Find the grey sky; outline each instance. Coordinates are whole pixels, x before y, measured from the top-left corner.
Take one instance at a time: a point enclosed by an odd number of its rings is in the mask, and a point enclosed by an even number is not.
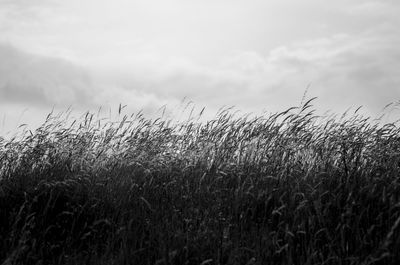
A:
[[[31,110],[27,121],[32,121],[54,106],[61,108],[71,105],[79,109],[92,109],[101,106],[116,106],[120,103],[128,104],[131,110],[145,109],[150,112],[165,104],[175,105],[186,95],[200,106],[216,109],[223,105],[235,105],[243,111],[279,110],[299,103],[306,87],[310,82],[309,96],[319,96],[318,108],[341,111],[351,106],[364,105],[368,113],[376,113],[388,103],[400,99],[400,2],[393,0],[342,0],[332,1],[310,0],[191,0],[117,0],[113,1],[99,0],[0,0],[0,112],[11,117],[27,108]]]

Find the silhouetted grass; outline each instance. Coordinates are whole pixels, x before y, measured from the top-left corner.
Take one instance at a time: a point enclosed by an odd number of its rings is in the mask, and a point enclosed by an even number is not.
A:
[[[184,122],[165,119],[147,119],[142,115],[122,116],[118,123],[97,119],[90,112],[80,120],[71,120],[66,115],[50,116],[37,131],[22,130],[17,138],[0,141],[0,261],[4,264],[267,264],[397,264],[400,260],[400,127],[396,124],[382,124],[357,114],[322,117],[315,115],[309,101],[301,107],[261,117],[238,116],[228,109],[220,111],[215,118],[204,123],[193,117]]]

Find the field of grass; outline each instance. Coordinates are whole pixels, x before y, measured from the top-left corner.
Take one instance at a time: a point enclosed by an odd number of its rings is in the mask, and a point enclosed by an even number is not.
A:
[[[191,116],[183,122],[165,118],[149,119],[140,114],[120,116],[119,122],[97,119],[95,114],[88,114],[81,119],[73,120],[66,115],[50,115],[42,126],[34,132],[22,129],[14,139],[0,140],[0,264],[202,264],[400,264],[400,127],[397,123],[383,124],[353,112],[346,115],[322,117],[315,115],[310,101],[301,107],[274,114],[256,117],[235,115],[231,109],[221,110],[214,119],[205,122]]]

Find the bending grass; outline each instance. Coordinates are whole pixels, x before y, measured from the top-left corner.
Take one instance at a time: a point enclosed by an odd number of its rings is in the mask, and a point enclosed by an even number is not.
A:
[[[320,117],[315,115],[309,100],[301,108],[259,117],[237,116],[230,110],[221,110],[215,119],[204,122],[191,118],[182,123],[163,118],[152,120],[140,115],[122,116],[118,123],[96,119],[94,114],[87,113],[81,120],[49,115],[45,123],[34,132],[22,130],[17,138],[0,141],[0,238],[0,261],[9,264],[395,264],[400,261],[400,129],[398,124],[380,124],[360,115]]]

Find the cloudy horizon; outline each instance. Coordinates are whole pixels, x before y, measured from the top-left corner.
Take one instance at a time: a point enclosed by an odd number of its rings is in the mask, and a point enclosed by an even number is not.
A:
[[[327,2],[312,0],[297,1],[293,0],[248,1],[240,0],[193,1],[173,0],[114,0],[73,0],[64,2],[53,0],[0,0],[0,112],[4,128],[10,129],[21,123],[38,123],[52,108],[63,109],[72,106],[78,110],[94,110],[102,106],[116,109],[121,102],[130,111],[146,110],[150,115],[164,105],[175,106],[184,98],[191,99],[200,109],[204,106],[212,112],[223,106],[234,106],[244,112],[278,111],[299,104],[306,90],[308,97],[318,97],[315,106],[320,109],[341,112],[348,108],[362,106],[366,114],[377,115],[388,103],[400,101],[400,2],[392,0],[354,0]]]

